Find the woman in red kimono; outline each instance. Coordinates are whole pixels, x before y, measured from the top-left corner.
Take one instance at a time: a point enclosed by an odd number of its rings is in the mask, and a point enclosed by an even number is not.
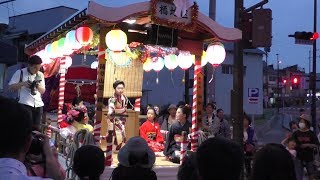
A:
[[[140,136],[145,139],[148,143],[148,146],[155,152],[159,152],[163,151],[164,147],[163,143],[164,141],[162,136],[160,132],[160,127],[159,123],[155,121],[155,110],[152,108],[148,108],[147,115],[147,121],[143,123],[141,127],[140,128]]]

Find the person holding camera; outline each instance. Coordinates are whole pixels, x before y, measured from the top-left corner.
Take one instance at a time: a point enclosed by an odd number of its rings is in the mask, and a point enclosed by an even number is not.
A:
[[[45,85],[44,76],[42,72],[40,72],[41,65],[42,61],[39,56],[34,55],[29,59],[28,63],[28,67],[18,70],[14,74],[11,79],[9,83],[9,89],[14,91],[18,91],[19,103],[24,105],[28,111],[32,114],[33,124],[33,129],[40,131],[40,122],[43,111],[44,104],[42,100],[42,95],[45,91]]]
[[[4,127],[0,132],[0,140],[1,144],[0,149],[0,180],[17,179],[36,180],[48,178],[59,180],[63,179],[59,170],[59,164],[57,164],[56,158],[50,146],[49,142],[49,138],[45,135],[38,133],[33,133],[32,118],[31,113],[22,105],[11,99],[0,96],[0,115],[3,120],[1,125]],[[42,154],[43,158],[43,162],[46,168],[46,178],[36,177],[32,177],[27,175],[27,167],[23,164],[27,158],[25,157],[31,153]]]

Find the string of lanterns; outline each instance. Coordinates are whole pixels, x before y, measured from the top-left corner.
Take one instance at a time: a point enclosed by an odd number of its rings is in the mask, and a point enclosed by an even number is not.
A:
[[[127,43],[127,35],[120,29],[112,29],[106,34],[105,38],[107,47],[106,52],[106,57],[116,65],[122,67],[127,67],[131,65],[132,60],[144,58],[146,60],[140,60],[143,64],[143,70],[147,72],[153,70],[157,72],[161,71],[165,67],[170,71],[172,71],[179,66],[181,69],[185,70],[191,67],[195,62],[195,55],[193,55],[187,51],[180,51],[176,48],[146,45],[140,46],[137,44],[130,49]],[[84,47],[88,47],[93,39],[93,32],[91,28],[86,26],[82,26],[70,31],[65,36],[45,46],[46,47],[35,54],[39,56],[43,59],[43,64],[51,63],[56,58],[70,57],[70,55]],[[201,66],[205,66],[208,62],[215,67],[222,63],[226,56],[226,52],[222,43],[218,42],[214,42],[208,46],[207,50],[203,52],[201,59]],[[144,53],[141,57],[142,52],[136,49],[141,47],[144,48]],[[67,59],[67,63],[73,60],[68,58]]]

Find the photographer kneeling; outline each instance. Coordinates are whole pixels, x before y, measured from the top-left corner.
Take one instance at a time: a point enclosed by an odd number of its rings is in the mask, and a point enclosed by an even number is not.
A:
[[[17,179],[23,179],[38,180],[44,178],[36,177],[32,177],[27,175],[27,169],[23,163],[30,149],[34,154],[35,150],[42,153],[45,161],[45,163],[47,178],[51,178],[57,180],[63,179],[59,170],[59,166],[51,149],[50,146],[48,137],[42,134],[32,134],[32,118],[30,112],[26,108],[26,107],[14,101],[0,96],[0,113],[2,120],[3,118],[2,125],[3,127],[0,132],[0,140],[1,144],[0,149],[0,180]]]
[[[43,73],[40,70],[42,61],[39,56],[33,55],[28,61],[28,67],[16,71],[12,77],[9,83],[9,89],[14,91],[18,91],[19,103],[24,105],[28,111],[32,114],[33,125],[33,129],[40,131],[40,121],[42,117],[44,103],[43,102],[41,96],[45,91],[45,82]]]

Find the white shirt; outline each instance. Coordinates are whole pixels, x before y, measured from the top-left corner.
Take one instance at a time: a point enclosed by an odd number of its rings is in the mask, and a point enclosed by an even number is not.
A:
[[[19,103],[27,105],[33,107],[40,107],[44,106],[44,104],[42,100],[40,92],[38,90],[34,91],[37,93],[34,95],[32,95],[30,89],[23,86],[22,86],[19,91]],[[40,83],[41,87],[45,88],[45,82],[43,73],[39,71],[38,73],[32,75],[28,72],[27,68],[23,68],[22,70],[23,74],[22,81],[20,82],[29,81],[27,80],[31,81],[31,82],[35,80],[37,75],[38,75],[37,80],[41,80]],[[19,70],[17,70],[12,77],[9,83],[9,85],[19,83],[20,79],[20,75],[21,71]]]
[[[24,164],[21,162],[15,159],[9,158],[0,158],[0,180],[45,180],[43,179],[48,180],[50,179],[45,178],[28,176],[27,174],[27,170]]]

